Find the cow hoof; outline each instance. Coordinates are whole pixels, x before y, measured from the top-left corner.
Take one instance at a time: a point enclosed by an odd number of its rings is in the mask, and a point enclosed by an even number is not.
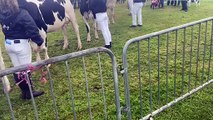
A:
[[[67,49],[69,47],[67,46],[63,46],[63,50]]]
[[[83,49],[81,48],[83,47],[79,47],[79,50]]]
[[[36,62],[41,61],[41,58],[36,58]]]
[[[81,50],[82,48],[82,46],[78,46],[78,50]]]
[[[87,42],[90,42],[91,40],[91,38],[89,38],[88,37]]]

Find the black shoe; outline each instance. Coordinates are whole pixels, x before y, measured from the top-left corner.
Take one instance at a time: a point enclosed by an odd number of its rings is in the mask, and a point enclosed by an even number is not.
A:
[[[136,26],[142,27],[142,25],[138,25]]]
[[[27,99],[31,99],[31,95],[30,92],[25,92],[27,93],[23,93],[22,92],[21,97],[23,100]],[[32,93],[34,98],[40,96],[44,94],[44,92],[42,91],[33,91]]]
[[[137,26],[135,25],[132,25],[128,27],[133,28]]]
[[[109,49],[113,46],[110,45],[105,45],[104,47]]]

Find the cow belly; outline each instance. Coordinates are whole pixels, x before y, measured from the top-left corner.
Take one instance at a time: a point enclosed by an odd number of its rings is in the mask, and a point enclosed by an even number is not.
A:
[[[47,25],[48,29],[47,28],[47,32],[53,32],[58,30],[61,29],[64,24],[64,22],[58,22],[53,25]]]
[[[51,32],[56,31],[60,29],[61,29],[64,24],[69,23],[65,21],[67,21],[66,18],[66,17],[63,19],[58,19],[57,14],[58,13],[54,13],[54,16],[55,20],[53,25],[47,24],[47,32]]]

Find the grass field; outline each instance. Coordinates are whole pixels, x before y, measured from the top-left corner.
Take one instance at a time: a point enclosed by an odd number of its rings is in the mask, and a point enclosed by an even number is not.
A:
[[[167,6],[163,9],[150,9],[148,5],[143,8],[143,28],[130,28],[127,26],[131,25],[131,17],[127,15],[129,14],[126,4],[118,4],[116,8],[116,24],[110,24],[110,28],[112,35],[113,45],[112,50],[115,55],[119,66],[122,62],[121,58],[122,56],[122,48],[129,39],[168,28],[181,25],[190,22],[195,21],[212,16],[213,6],[213,1],[207,0],[202,0],[201,5],[197,7],[192,4],[190,7],[188,12],[182,12],[180,7]],[[158,115],[158,116],[153,119],[165,120],[169,119],[176,120],[213,120],[213,86],[211,85],[187,99],[179,103]],[[51,66],[51,73],[53,74],[54,88],[58,108],[59,118],[63,120],[68,119],[73,119],[72,109],[70,105],[71,104],[68,85],[66,79],[67,79],[64,63],[60,63]],[[89,117],[86,92],[85,87],[84,75],[82,67],[82,59],[69,60],[72,75],[73,87],[76,109],[77,107],[77,119],[82,119],[87,120]],[[87,75],[89,82],[89,89],[91,92],[91,103],[93,115],[93,119],[101,120],[104,119],[103,114],[103,104],[100,86],[99,77],[97,73],[98,68],[97,61],[97,57],[91,56],[87,56],[85,59],[87,67],[88,75]],[[105,84],[108,120],[115,119],[115,110],[113,89],[113,85],[111,79],[111,67],[110,60],[105,54],[101,59],[104,79],[107,79],[104,84]],[[69,36],[70,48],[62,51],[62,47],[58,44],[63,37],[60,31],[48,34],[48,39],[49,53],[50,57],[61,55],[77,51],[77,41],[72,29],[69,29]],[[41,85],[39,81],[35,81],[36,88],[44,90],[47,93],[42,97],[37,98],[36,101],[38,108],[39,119],[46,120],[56,119],[55,117],[51,99],[51,94],[49,90],[49,84]],[[34,119],[34,114],[32,108],[31,101],[23,101],[19,99],[19,89],[13,86],[13,90],[10,94],[15,113],[15,117],[19,120],[25,119],[29,120]],[[95,47],[104,46],[104,41],[100,32],[99,34],[100,39],[95,41],[93,33],[91,42],[86,42],[86,30],[78,10],[77,8],[76,13],[79,25],[83,49]],[[140,119],[139,103],[137,102],[138,92],[137,82],[131,82],[131,94],[133,119]],[[0,94],[0,120],[9,120],[11,118],[4,94]],[[123,78],[120,74],[119,78],[120,96],[121,105],[125,105],[124,91]],[[130,51],[129,56],[132,56],[129,61],[134,64],[130,68],[130,75],[132,79],[137,76],[134,74],[136,65],[132,62],[135,60],[133,46]],[[5,50],[2,49],[7,68],[11,66],[11,64]],[[145,113],[147,113],[149,105],[146,100],[144,106]],[[3,48],[3,34],[0,32],[1,46]],[[152,61],[156,61],[155,53],[154,51],[150,54],[153,57]],[[152,48],[158,47],[153,41]],[[144,76],[148,78],[148,73],[144,71]],[[38,73],[36,73],[34,78],[38,80]],[[173,60],[169,60],[169,65],[173,64]],[[9,76],[11,83],[13,84],[12,76]],[[126,115],[122,114],[122,119],[126,119]],[[153,76],[157,75],[156,71],[153,70]],[[163,54],[167,51],[164,49],[160,52]],[[165,71],[165,66],[162,66],[162,71]],[[164,100],[160,105],[164,105],[166,100]],[[148,88],[148,83],[143,83],[147,85],[144,89]],[[147,60],[142,63],[147,65]],[[174,43],[171,40],[171,48]],[[161,59],[165,61],[165,56]],[[148,93],[144,93],[146,97]],[[165,92],[161,94],[165,96]],[[145,43],[142,47],[147,45]],[[148,52],[144,50],[143,53]],[[211,71],[211,78],[213,75]],[[172,98],[168,99],[172,101]],[[162,78],[166,76],[162,76]]]

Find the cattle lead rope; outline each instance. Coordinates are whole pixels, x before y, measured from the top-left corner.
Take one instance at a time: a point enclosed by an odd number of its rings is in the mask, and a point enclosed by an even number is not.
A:
[[[28,64],[28,69],[19,73],[18,76],[19,80],[21,77],[22,79],[20,82],[16,83],[16,86],[18,86],[21,82],[26,81],[27,85],[28,84],[27,80],[27,76],[25,74],[30,71],[31,73],[37,70],[41,69],[41,75],[40,79],[39,79],[42,84],[46,84],[47,83],[46,74],[47,76],[47,71],[45,71],[42,69],[40,68],[43,66],[35,67],[30,64]]]

